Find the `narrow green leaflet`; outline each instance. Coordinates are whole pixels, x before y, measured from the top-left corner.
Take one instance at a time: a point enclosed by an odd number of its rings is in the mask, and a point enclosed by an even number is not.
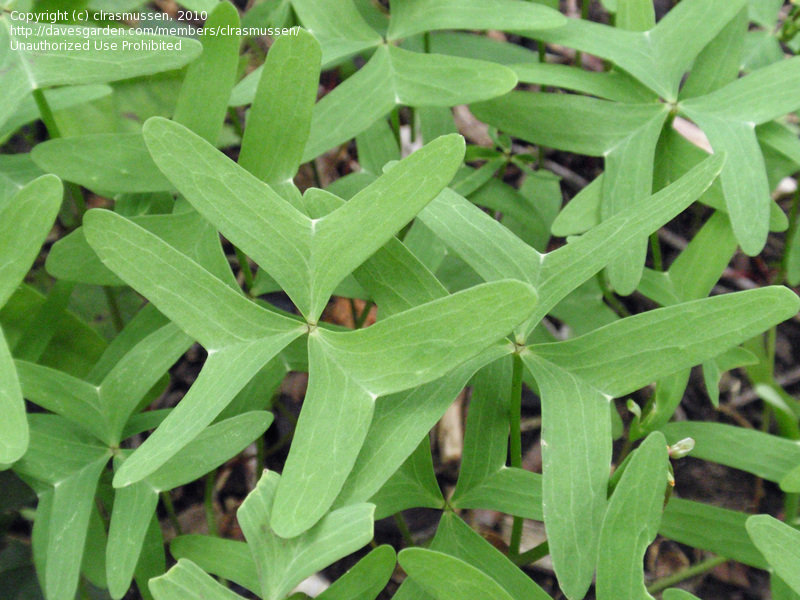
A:
[[[397,140],[387,120],[379,119],[372,124],[369,128],[359,134],[356,138],[357,152],[359,165],[366,171],[377,176],[381,174],[385,165],[390,161],[400,160],[401,155]]]
[[[489,61],[507,66],[539,60],[536,52],[521,45],[511,44],[491,38],[485,35],[473,33],[448,31],[429,33],[429,48],[432,53],[452,55]],[[404,46],[410,50],[412,46],[419,51],[425,46],[416,46],[414,42],[423,41],[418,38],[412,38],[405,41]]]
[[[382,43],[382,37],[365,20],[351,0],[339,0],[322,4],[313,0],[291,0],[292,7],[305,27],[319,41],[322,48],[322,59],[323,67],[327,67],[333,62],[361,51],[378,46]]]
[[[598,556],[596,589],[598,600],[614,600],[620,598],[635,600],[652,600],[652,596],[645,590],[643,560],[647,547],[656,537],[664,500],[664,491],[667,485],[668,457],[666,442],[663,435],[657,432],[650,435],[636,451],[624,472],[609,502],[600,535],[600,547]]]
[[[271,47],[261,75],[253,104],[250,110],[238,160],[239,164],[259,179],[271,185],[284,184],[292,180],[301,161],[310,127],[312,111],[316,100],[321,56],[319,45],[311,35],[299,29],[297,35],[279,37]]]
[[[673,495],[665,509],[659,530],[659,534],[684,544],[712,552],[763,570],[767,565],[762,555],[750,540],[745,529],[745,523],[748,517],[746,513],[729,510],[702,503],[677,498]]]
[[[758,548],[765,556],[769,564],[785,583],[789,585],[796,593],[800,594],[800,532],[786,524],[779,521],[767,515],[758,515],[748,518],[746,525],[748,533]]]
[[[501,95],[514,88],[517,82],[515,73],[506,67],[485,61],[440,55],[434,55],[412,52],[391,45],[387,47],[393,73],[393,84],[397,103],[413,106],[449,106],[479,101]]]
[[[669,374],[700,363],[796,314],[800,301],[792,291],[784,287],[773,286],[708,298],[646,312],[612,323],[583,336],[562,342],[530,346],[535,354],[571,372],[605,394],[616,397],[629,393]]]
[[[0,330],[0,413],[3,417],[0,427],[0,469],[4,468],[23,456],[28,446],[29,436],[25,407],[22,392],[13,360],[1,327]]]
[[[486,61],[441,55],[410,52],[392,45],[380,47],[361,70],[337,87],[316,105],[313,113],[310,138],[304,151],[303,160],[309,160],[357,135],[398,105],[425,106],[449,106],[479,101],[499,96],[513,89],[517,82],[515,73],[507,67]]]
[[[680,99],[703,96],[735,80],[739,75],[746,38],[746,32],[749,24],[747,10],[743,8],[700,53],[694,63],[690,74],[680,92]]]
[[[718,149],[736,149],[729,153],[725,167],[720,176],[725,202],[735,234],[744,252],[754,255],[761,251],[765,242],[769,227],[770,190],[765,167],[756,136],[754,123],[736,121],[720,118],[716,115],[687,110],[686,113],[701,126],[714,147]]]
[[[620,142],[605,155],[605,170],[603,180],[602,198],[600,214],[603,220],[626,211],[647,199],[652,194],[653,180],[653,161],[658,141],[666,115],[661,113],[644,122],[637,131]],[[628,295],[634,292],[641,277],[647,243],[645,237],[629,242],[629,248],[608,265],[609,280],[620,295]]]
[[[234,289],[238,287],[221,247],[219,236],[214,227],[194,210],[163,215],[146,215],[131,217],[131,221],[154,234],[202,266],[211,273]],[[83,228],[79,228],[61,239],[52,246],[47,258],[46,267],[50,274],[60,279],[98,285],[124,285],[124,282],[102,263],[86,239]]]
[[[158,501],[158,492],[145,482],[140,482],[116,491],[114,498],[113,509],[109,529],[109,536],[106,548],[107,580],[109,593],[113,599],[121,599],[128,590],[142,549],[148,524],[155,514]]]
[[[354,463],[368,431],[376,398],[427,383],[445,374],[490,346],[526,317],[535,305],[535,292],[524,283],[507,281],[487,284],[425,304],[385,319],[366,329],[340,333],[319,329],[312,331],[309,341],[310,383],[291,449],[276,496],[273,528],[281,537],[292,537],[304,531],[320,518],[335,499]]]
[[[302,161],[308,161],[334,147],[347,141],[366,129],[378,119],[387,115],[396,106],[396,98],[393,88],[393,75],[388,51],[380,47],[365,65],[358,71],[320,100],[313,109],[310,135],[303,153]]]
[[[242,600],[242,596],[233,592],[217,581],[188,559],[182,559],[165,574],[150,580],[148,585],[151,592],[156,600]]]
[[[307,530],[325,514],[344,484],[368,431],[374,408],[376,396],[345,373],[334,357],[328,354],[319,342],[319,336],[311,335],[309,339],[309,384],[290,450],[275,497],[271,525],[273,530],[283,538],[292,538]]]
[[[452,502],[452,506],[462,509],[481,509],[497,511],[516,516],[540,521],[544,520],[542,508],[542,476],[537,473],[514,467],[502,467],[501,469],[483,480],[481,484],[460,495],[457,500]]]
[[[588,155],[605,156],[644,125],[660,116],[665,119],[668,110],[665,105],[656,103],[624,104],[574,95],[552,94],[524,92],[514,92],[486,102],[471,105],[471,109],[477,118],[497,127],[510,135],[535,143]]]
[[[21,189],[6,202],[0,204],[0,285],[0,308],[4,305],[20,284],[49,232],[61,203],[62,188],[60,181],[56,177],[48,175],[36,179]],[[7,465],[19,459],[24,453],[28,444],[28,428],[25,416],[25,409],[19,383],[8,345],[0,328],[0,412],[4,415],[0,423],[0,465]]]
[[[68,310],[60,320],[61,326],[54,334],[39,359],[39,363],[81,377],[90,371],[107,346],[107,342],[98,332]],[[25,332],[35,320],[38,313],[47,301],[46,297],[27,284],[22,284],[12,296],[0,312],[0,320],[10,347],[14,347],[20,343]]]
[[[655,25],[655,14],[653,4],[648,0],[617,0],[615,26],[621,29],[632,31],[646,31],[652,29]]]
[[[256,487],[248,496],[237,512],[238,520],[253,555],[261,586],[260,591],[263,600],[280,600],[298,583],[321,568],[365,545],[373,537],[373,504],[355,504],[332,512],[306,533],[289,540],[280,538],[274,533],[275,517],[271,508],[279,478],[274,472],[265,472]]]
[[[399,552],[398,561],[411,579],[437,600],[460,600],[464,598],[479,598],[487,600],[515,600],[496,581],[482,571],[462,560],[445,553],[419,548],[409,548]]]
[[[134,193],[170,190],[172,186],[157,168],[150,157],[140,134],[107,133],[53,139],[37,144],[31,153],[32,160],[43,169],[55,174],[65,180],[77,183],[98,193]]]
[[[458,506],[459,497],[476,487],[505,466],[507,455],[507,440],[509,428],[508,402],[511,392],[511,357],[505,357],[480,370],[473,380],[473,387],[467,417],[463,451],[457,484],[450,501]]]
[[[230,346],[210,354],[202,371],[188,393],[156,430],[121,467],[114,477],[114,487],[123,487],[139,481],[154,472],[201,433],[258,371],[300,333],[291,333],[267,338],[254,342]]]
[[[518,568],[504,555],[454,513],[450,511],[443,514],[430,549],[447,553],[476,567],[495,581],[515,600],[546,600],[550,598],[535,582]]]
[[[178,125],[162,119],[151,119],[145,126],[145,139],[158,165],[201,214],[214,223],[222,233],[266,269],[285,289],[308,319],[315,323],[336,284],[387,241],[449,182],[463,155],[463,139],[452,136],[435,141],[403,161],[356,196],[341,208],[320,219],[310,219],[298,211],[268,187],[199,138]],[[348,231],[364,231],[366,224],[371,235],[349,236]],[[308,265],[306,274],[297,270],[299,264]]]
[[[202,55],[192,63],[185,76],[173,115],[174,120],[184,125],[211,143],[216,143],[220,135],[225,118],[229,97],[235,81],[238,61],[240,40],[237,34],[206,35],[201,38],[203,46]],[[217,28],[231,27],[235,30],[239,25],[239,16],[236,7],[227,2],[220,2],[209,15],[203,27],[208,33]]]
[[[445,505],[445,501],[435,475],[431,451],[430,438],[424,438],[414,452],[369,501],[376,506],[375,518],[379,519],[387,517],[406,509],[420,507],[443,509]]]
[[[568,598],[582,598],[590,586],[596,563],[599,535],[607,505],[606,497],[612,449],[611,423],[608,406],[609,398],[587,384],[584,380],[530,352],[523,352],[520,357],[535,378],[540,390],[542,405],[542,458],[543,462],[542,505],[549,545],[555,571],[561,587]]]
[[[17,361],[16,365],[22,391],[25,397],[36,404],[69,420],[101,440],[108,437],[109,423],[105,408],[101,405],[98,387],[80,379],[57,370],[45,367],[26,361]]]
[[[175,323],[211,351],[240,343],[247,343],[272,335],[286,334],[300,327],[297,322],[259,307],[158,237],[127,219],[109,211],[96,209],[88,212],[84,219],[84,231],[88,241],[105,265],[152,302]],[[170,282],[170,288],[164,286],[165,280]]]
[[[170,544],[170,553],[177,559],[188,559],[200,566],[203,570],[213,573],[226,580],[231,581],[255,593],[259,592],[260,586],[258,575],[253,557],[246,543],[239,541],[205,535],[179,535]]]
[[[735,80],[724,87],[701,97],[687,99],[680,102],[680,108],[692,112],[712,114],[722,119],[734,121],[761,124],[782,116],[798,108],[797,90],[800,85],[800,56],[790,59],[781,61],[757,70],[742,78]]]
[[[191,345],[192,339],[181,331],[173,323],[168,323],[143,339],[126,353],[114,366],[104,378],[98,389],[100,402],[108,423],[108,432],[101,438],[115,446],[121,441],[124,428],[130,417],[137,409],[148,392]]]
[[[381,545],[373,550],[332,584],[332,585],[317,596],[317,600],[374,600],[388,582],[394,571],[396,563],[396,557],[394,549],[388,545]]]
[[[420,220],[479,274],[488,281],[510,278],[535,284],[538,280],[543,259],[541,254],[526,244],[506,228],[466,199],[448,189],[442,193],[419,213]]]
[[[509,332],[533,310],[537,296],[532,287],[519,281],[506,280],[483,284],[405,311],[382,320],[371,327],[351,332],[337,332],[320,329],[313,335],[318,335],[320,344],[341,369],[377,397],[429,382],[476,355]]]
[[[488,5],[478,0],[406,0],[393,3],[388,35],[388,39],[404,38],[421,32],[448,29],[466,29],[473,30],[498,29],[502,30],[515,29],[543,29],[562,26],[567,21],[560,13],[542,5],[518,0],[500,0]]]
[[[768,480],[779,483],[787,473],[800,463],[800,442],[783,438],[755,430],[717,423],[683,421],[665,424],[661,429],[670,444],[686,437],[692,437],[695,441],[695,447],[692,452],[692,456],[746,471]]]
[[[652,101],[654,94],[624,72],[615,70],[608,72],[600,72],[588,71],[560,64],[542,63],[522,63],[511,65],[521,83],[534,83],[577,91],[597,97],[620,102],[635,103],[641,103]]]
[[[13,352],[18,358],[34,361],[39,360],[56,334],[60,323],[65,314],[74,289],[74,283],[57,281],[50,290],[45,301],[38,309],[13,348]]]
[[[155,513],[148,526],[142,551],[136,567],[135,576],[136,585],[144,600],[152,600],[152,595],[148,588],[148,581],[166,572],[167,568],[164,547],[164,540],[159,521]]]
[[[52,175],[46,175],[36,179],[18,191],[15,196],[0,205],[0,293],[0,306],[3,306],[22,281],[39,251],[52,226],[61,203],[62,195],[62,185],[58,178]]]

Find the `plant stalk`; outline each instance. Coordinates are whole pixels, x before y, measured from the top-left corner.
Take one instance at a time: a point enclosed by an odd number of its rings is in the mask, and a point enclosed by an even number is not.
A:
[[[394,519],[396,524],[407,547],[411,547],[415,546],[412,534],[404,517],[401,512],[394,513]]]
[[[161,499],[169,520],[175,531],[176,535],[182,535],[182,529],[175,510],[169,491],[162,491],[160,495]]]
[[[521,404],[522,382],[522,361],[519,355],[515,353],[513,357],[513,364],[511,394],[509,404],[510,440],[509,445],[510,463],[512,467],[522,468],[521,433]],[[523,521],[522,517],[514,516],[508,555],[513,558],[519,556]]]
[[[103,286],[104,293],[108,304],[110,317],[115,329],[118,333],[121,332],[124,327],[124,323],[118,301],[113,289],[109,286]]]
[[[535,562],[548,555],[549,553],[549,545],[548,541],[544,541],[533,548],[513,558],[513,562],[518,566],[524,566]]]
[[[728,561],[729,559],[717,556],[705,560],[655,582],[646,589],[650,594],[654,594],[685,580],[704,573]]]

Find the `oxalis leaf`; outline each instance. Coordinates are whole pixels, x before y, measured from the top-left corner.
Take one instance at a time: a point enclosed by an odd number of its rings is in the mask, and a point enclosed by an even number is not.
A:
[[[339,493],[365,439],[377,398],[424,384],[444,375],[476,355],[508,333],[534,309],[536,295],[532,288],[520,282],[502,281],[475,287],[397,314],[360,331],[339,333],[318,329],[309,336],[310,382],[297,430],[276,496],[272,526],[278,534],[289,538],[301,533],[321,517]]]
[[[514,600],[500,584],[477,568],[458,558],[441,552],[419,548],[409,548],[400,552],[398,556],[399,563],[412,579],[437,600],[459,600],[463,598],[480,598],[488,600]]]
[[[597,532],[605,510],[605,494],[611,450],[611,428],[607,403],[609,399],[631,392],[655,380],[708,359],[796,313],[800,300],[792,291],[780,286],[693,301],[629,317],[568,341],[531,346],[520,355],[539,384],[542,398],[543,480],[543,510],[555,570],[568,598],[581,597],[589,586],[594,566]]]
[[[449,182],[463,158],[464,142],[460,136],[446,136],[433,142],[404,160],[340,208],[320,219],[312,219],[297,210],[266,185],[199,137],[179,125],[164,119],[151,119],[144,126],[145,140],[157,165],[186,198],[229,239],[261,265],[283,288],[310,322],[315,323],[334,289],[343,278],[385,243]]]
[[[284,540],[275,535],[266,524],[274,522],[271,508],[279,479],[276,473],[265,472],[257,485],[238,510],[237,517],[253,556],[261,586],[260,592],[263,600],[280,600],[301,580],[334,561],[354,551],[368,542],[373,536],[373,516],[374,506],[370,504],[356,504],[331,512],[305,534],[298,536],[291,540]]]

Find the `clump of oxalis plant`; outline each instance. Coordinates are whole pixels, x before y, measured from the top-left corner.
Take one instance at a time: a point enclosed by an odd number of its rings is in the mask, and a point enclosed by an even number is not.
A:
[[[286,1],[256,3],[243,13],[230,2],[185,2],[188,17],[206,21],[176,52],[34,49],[11,42],[80,41],[109,23],[60,23],[46,35],[19,29],[25,14],[46,19],[54,3],[9,1],[0,20],[0,139],[0,463],[3,488],[0,598],[142,598],[161,600],[307,597],[296,585],[329,566],[349,568],[317,597],[326,600],[376,599],[495,600],[697,598],[694,577],[730,560],[767,571],[773,599],[799,595],[800,403],[779,383],[776,347],[794,342],[778,325],[797,315],[800,274],[796,195],[787,202],[780,191],[800,168],[796,110],[800,109],[800,65],[794,53],[797,10],[771,0],[683,0],[658,18],[651,0],[603,0],[608,25],[588,20],[589,8],[567,19],[550,1],[397,0],[393,3]],[[690,500],[674,462],[687,455],[747,472],[779,486],[783,509],[772,517]],[[465,387],[469,399],[456,486],[440,485],[429,434]],[[223,536],[215,506],[217,468],[233,461],[255,465],[249,487],[228,510],[242,536]],[[653,581],[643,558],[658,535],[696,549],[696,563]],[[269,433],[276,413],[285,412],[276,392],[289,371],[309,373],[299,417],[282,440]],[[719,383],[739,368],[764,408],[753,428],[741,414],[735,424]],[[195,342],[208,353],[201,370],[177,403],[163,400],[177,379],[171,369]],[[182,533],[172,491],[203,488],[205,530]],[[522,466],[532,440],[522,435],[523,397],[540,404],[541,473]],[[731,261],[741,248],[758,264],[775,261],[769,277],[728,292]],[[452,107],[466,104],[488,128],[487,145],[464,143]],[[509,517],[501,544],[492,545],[471,524],[478,509]],[[682,402],[699,365],[711,418],[698,421]],[[604,158],[603,173],[573,173],[551,149]],[[402,512],[416,507],[438,511],[435,535],[409,530]],[[334,297],[352,302],[354,329],[328,322],[323,315]],[[323,187],[320,172],[334,148],[352,171]],[[658,231],[677,218],[686,223],[677,250],[665,252]],[[394,515],[403,544],[386,544],[374,523]],[[118,22],[114,40],[176,41],[162,36],[134,33]],[[264,54],[257,39],[260,27],[286,28]],[[339,83],[317,100],[322,70],[334,73]],[[531,544],[524,521],[543,523],[544,538]],[[166,541],[161,523],[168,520],[180,534]],[[547,556],[553,577],[530,565]],[[562,185],[575,196],[562,206]],[[414,150],[399,142],[411,131]],[[372,306],[378,321],[363,327]],[[152,10],[133,0],[129,10]]]

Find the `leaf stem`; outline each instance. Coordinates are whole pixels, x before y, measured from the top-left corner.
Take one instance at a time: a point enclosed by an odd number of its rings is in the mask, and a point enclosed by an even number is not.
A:
[[[658,236],[658,232],[653,232],[650,237],[650,244],[653,263],[653,268],[657,271],[663,271],[663,260],[660,243]]]
[[[521,405],[522,383],[522,370],[523,364],[519,354],[515,353],[513,357],[513,364],[511,393],[509,401],[510,440],[509,445],[510,463],[512,467],[522,468],[521,433]],[[509,549],[509,556],[514,557],[519,556],[523,521],[522,517],[514,516]]]
[[[601,271],[597,276],[598,280],[603,296],[606,301],[620,316],[625,317],[630,316],[630,312],[625,307],[611,291],[608,287],[604,278],[604,273]]]
[[[402,149],[402,142],[400,132],[400,128],[399,107],[395,107],[390,114],[390,119],[392,130],[394,134],[398,147]]]
[[[248,294],[253,287],[254,279],[252,270],[250,266],[248,258],[244,252],[234,245],[235,251],[241,272],[242,272],[245,280],[245,284]]]
[[[590,0],[581,0],[581,20],[588,20],[589,14]],[[576,51],[575,58],[575,63],[578,68],[582,67],[582,51]]]
[[[255,443],[256,445],[256,472],[259,476],[263,472],[265,468],[266,454],[266,447],[265,438],[263,434],[258,437]]]
[[[161,496],[161,500],[167,514],[169,520],[175,531],[176,535],[182,535],[182,529],[175,510],[169,491],[162,491],[160,495]]]
[[[654,594],[685,580],[704,573],[730,560],[724,557],[716,556],[700,562],[685,569],[656,581],[646,589],[650,594]]]
[[[119,333],[124,327],[124,323],[118,301],[113,289],[109,286],[103,286],[104,293],[108,304],[110,317],[115,329]]]
[[[244,133],[244,130],[242,122],[238,112],[235,107],[228,107],[228,113],[234,130],[239,137],[243,137]]]
[[[800,494],[796,493],[786,493],[784,496],[784,519],[786,523],[796,528],[798,526],[794,523],[798,515],[798,506],[800,503]]]
[[[396,524],[407,547],[411,547],[415,546],[412,534],[408,525],[401,511],[394,514],[394,519]]]
[[[549,553],[549,545],[548,541],[544,541],[533,548],[523,553],[518,555],[511,560],[518,566],[524,566],[535,562],[548,555]]]
[[[374,305],[374,301],[369,301],[365,303],[364,307],[361,312],[355,320],[355,329],[359,329],[362,328],[371,310]]]
[[[43,90],[38,88],[33,91],[33,96],[40,114],[40,116],[51,138],[57,138],[62,137],[56,122],[52,111],[44,95]]]
[[[788,219],[789,225],[785,235],[785,245],[780,264],[779,271],[774,282],[777,285],[783,284],[785,280],[787,272],[789,256],[793,250],[793,246],[796,241],[795,234],[798,224],[798,210],[800,203],[800,187],[793,196]]]
[[[36,88],[33,92],[33,96],[39,112],[41,119],[44,124],[50,138],[54,139],[62,137],[60,130],[57,125],[54,115],[42,89]],[[71,182],[65,182],[65,187],[73,201],[76,213],[79,219],[86,210],[86,206],[84,198],[79,186]]]

